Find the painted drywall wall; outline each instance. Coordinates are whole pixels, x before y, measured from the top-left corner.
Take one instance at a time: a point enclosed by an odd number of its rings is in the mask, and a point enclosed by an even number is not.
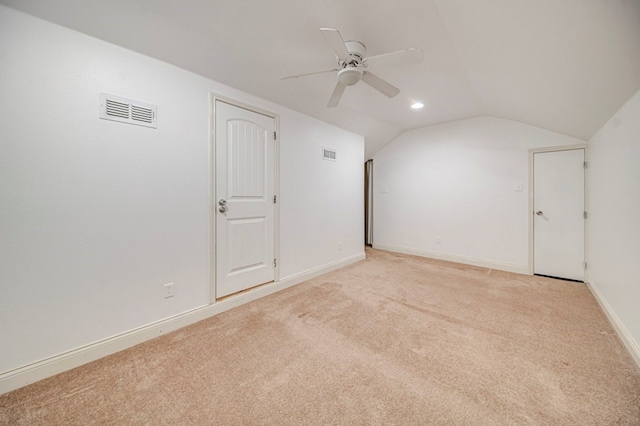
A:
[[[303,144],[292,139],[287,146],[287,154],[290,161],[282,162],[281,167],[282,176],[280,184],[282,196],[280,218],[282,239],[290,243],[281,245],[283,277],[314,268],[319,264],[325,264],[363,251],[364,241],[364,156],[363,145],[359,137],[352,143],[335,143],[345,138],[341,129],[325,125],[311,117],[301,116],[296,119],[281,124],[282,132],[295,136]],[[322,159],[323,147],[336,149],[336,161]]]
[[[207,304],[209,300],[210,114],[211,91],[280,114],[280,275],[282,279],[364,251],[362,214],[364,145],[363,138],[167,64],[0,6],[0,316],[0,374]],[[98,119],[99,91],[158,105],[157,130]],[[341,156],[337,162],[322,161],[321,148],[324,144],[336,148]],[[162,284],[175,282],[175,298],[163,299]]]
[[[589,142],[590,165],[587,175],[589,192],[588,203],[589,218],[587,222],[588,236],[588,281],[604,300],[624,329],[635,345],[636,356],[640,356],[640,175],[638,164],[640,157],[640,92],[638,92],[599,130]]]
[[[513,121],[488,117],[479,117],[405,132],[374,156],[374,246],[509,270],[525,272],[528,266],[528,209],[529,149],[543,147],[578,144],[584,141]]]

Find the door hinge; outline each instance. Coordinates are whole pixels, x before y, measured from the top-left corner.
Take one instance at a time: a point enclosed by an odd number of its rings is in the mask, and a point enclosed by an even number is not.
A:
[[[583,168],[586,169],[588,168],[588,163],[589,162],[585,161],[583,163]]]
[[[586,219],[587,219],[587,215],[588,216],[586,211],[584,211],[583,214],[583,218]]]
[[[584,268],[586,271],[587,267],[587,262],[584,262]]]
[[[275,258],[273,261],[273,263],[274,269],[277,265],[277,262]]]
[[[274,140],[278,139],[277,138],[277,134],[276,131],[273,132]]]
[[[273,198],[273,202],[275,205],[277,201],[277,197],[275,194]]]

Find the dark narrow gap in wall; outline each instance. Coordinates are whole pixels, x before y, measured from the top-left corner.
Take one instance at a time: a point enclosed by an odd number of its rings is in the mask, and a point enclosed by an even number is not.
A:
[[[370,159],[365,162],[364,169],[364,188],[365,192],[364,197],[364,207],[365,245],[372,247],[373,243],[373,224],[372,220],[373,198],[373,160]]]

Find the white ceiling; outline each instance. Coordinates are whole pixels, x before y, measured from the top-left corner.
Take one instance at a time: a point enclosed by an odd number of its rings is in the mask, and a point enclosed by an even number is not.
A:
[[[487,115],[519,121],[582,139],[589,139],[640,87],[640,0],[207,0],[0,0],[6,5],[161,60],[366,136],[368,158],[395,136],[408,129],[477,116]],[[368,56],[416,46],[424,50],[424,62],[401,67],[378,69],[375,73],[403,90],[391,100],[362,83],[347,89],[338,108],[325,108],[336,79],[332,73],[281,81],[280,76],[334,67],[336,58],[318,30],[322,27],[339,28],[344,38],[364,42]],[[416,111],[408,108],[414,99],[424,101],[426,108]]]

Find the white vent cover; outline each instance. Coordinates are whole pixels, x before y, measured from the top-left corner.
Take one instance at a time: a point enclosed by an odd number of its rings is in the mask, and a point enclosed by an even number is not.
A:
[[[100,93],[100,118],[110,120],[149,127],[157,128],[156,120],[157,106],[105,93]]]
[[[323,158],[324,160],[328,160],[337,161],[336,152],[336,150],[332,148],[323,147],[322,149],[323,153]]]

